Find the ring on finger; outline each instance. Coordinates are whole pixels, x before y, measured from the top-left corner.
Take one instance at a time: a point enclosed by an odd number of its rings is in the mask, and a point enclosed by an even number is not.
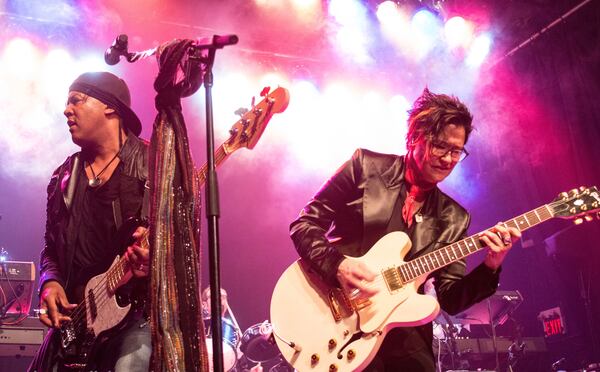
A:
[[[41,315],[46,315],[47,313],[47,309],[41,308],[38,310],[38,314]]]

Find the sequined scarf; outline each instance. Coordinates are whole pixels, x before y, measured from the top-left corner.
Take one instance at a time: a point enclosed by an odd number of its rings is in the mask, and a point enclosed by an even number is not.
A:
[[[189,75],[196,79],[201,75],[200,67],[188,64],[186,52],[192,40],[175,40],[159,52],[159,74],[154,84],[157,93],[156,106],[159,112],[155,120],[150,144],[149,171],[151,203],[150,216],[151,264],[151,284],[150,288],[151,306],[152,350],[150,369],[154,371],[208,371],[208,360],[202,318],[199,292],[200,284],[200,253],[199,246],[200,224],[200,186],[194,168],[190,152],[186,127],[181,111],[180,97],[191,94]]]

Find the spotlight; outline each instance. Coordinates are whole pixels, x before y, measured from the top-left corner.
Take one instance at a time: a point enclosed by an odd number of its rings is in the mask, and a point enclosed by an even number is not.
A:
[[[470,43],[472,36],[472,28],[465,19],[459,16],[456,16],[451,18],[445,23],[444,28],[444,33],[448,44],[450,48],[462,47],[466,47]]]
[[[481,34],[475,38],[470,48],[469,53],[465,61],[467,65],[473,67],[477,67],[481,65],[489,53],[492,41],[490,36],[487,34]]]

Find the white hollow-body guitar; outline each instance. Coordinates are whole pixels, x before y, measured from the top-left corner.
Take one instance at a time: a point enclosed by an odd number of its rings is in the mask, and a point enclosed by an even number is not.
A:
[[[433,320],[439,312],[439,305],[433,296],[417,294],[417,290],[430,273],[459,260],[484,248],[477,234],[406,262],[404,258],[412,246],[407,235],[402,232],[393,232],[384,236],[362,257],[347,257],[361,262],[378,275],[372,284],[378,288],[378,293],[368,299],[356,300],[354,294],[348,294],[338,288],[327,285],[305,260],[300,259],[286,269],[276,284],[272,298],[270,311],[274,338],[285,359],[298,371],[350,371],[359,370],[367,366],[376,354],[385,336],[393,327],[424,325]],[[596,187],[588,188],[583,187],[560,195],[556,200],[508,221],[504,222],[504,226],[515,227],[522,231],[555,217],[590,220],[600,207],[600,196]]]

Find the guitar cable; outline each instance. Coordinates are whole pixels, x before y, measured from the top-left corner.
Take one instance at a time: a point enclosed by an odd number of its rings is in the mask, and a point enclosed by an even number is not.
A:
[[[284,343],[295,350],[296,354],[297,353],[302,351],[302,347],[294,342],[292,341],[288,341],[283,338],[277,334],[277,333],[275,330],[274,324],[271,324],[273,331],[272,330],[273,335],[283,342]]]

